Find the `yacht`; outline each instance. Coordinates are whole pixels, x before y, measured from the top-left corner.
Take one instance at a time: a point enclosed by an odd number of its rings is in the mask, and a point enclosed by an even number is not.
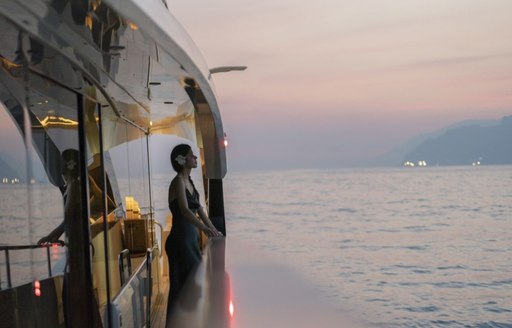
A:
[[[185,142],[192,145],[199,155],[202,198],[214,225],[227,236],[224,208],[223,179],[227,173],[225,136],[211,74],[194,42],[172,14],[164,0],[13,0],[0,2],[0,322],[3,327],[170,327],[339,327],[338,315],[312,295],[300,279],[279,263],[258,255],[254,248],[232,238],[202,238],[203,259],[183,288],[172,315],[167,318],[166,305],[169,286],[167,260],[162,246],[170,227],[155,218],[154,198],[158,196],[153,185],[151,153],[152,138],[163,135],[170,151],[173,145]]]

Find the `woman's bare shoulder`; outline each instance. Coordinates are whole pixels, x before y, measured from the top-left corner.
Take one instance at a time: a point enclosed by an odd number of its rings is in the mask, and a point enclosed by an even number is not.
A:
[[[177,186],[184,185],[183,179],[178,175],[177,175],[172,179],[171,184],[171,186]]]
[[[169,190],[172,191],[170,190],[174,191],[178,189],[186,187],[185,186],[185,185],[182,178],[179,177],[181,176],[176,175],[172,180],[170,184]]]

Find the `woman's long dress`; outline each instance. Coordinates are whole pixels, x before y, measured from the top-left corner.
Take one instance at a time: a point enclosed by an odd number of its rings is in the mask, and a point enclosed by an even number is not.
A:
[[[199,245],[199,230],[189,222],[182,214],[179,207],[177,198],[169,202],[169,207],[173,218],[171,232],[165,243],[165,249],[169,260],[170,280],[170,290],[167,310],[169,315],[175,301],[188,276],[195,267],[199,264],[201,257]],[[189,209],[195,214],[200,206],[198,193],[195,190],[193,195],[186,189],[186,196]]]

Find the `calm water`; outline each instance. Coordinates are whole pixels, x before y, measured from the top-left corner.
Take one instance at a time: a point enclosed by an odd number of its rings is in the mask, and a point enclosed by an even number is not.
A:
[[[375,325],[389,327],[512,327],[512,167],[483,167],[448,168],[348,170],[315,170],[260,172],[230,172],[224,182],[228,233],[255,245],[291,266],[343,311],[349,311]],[[0,229],[0,243],[32,243],[60,223],[62,216],[62,197],[58,191],[44,186],[35,186],[32,195],[33,209],[32,220],[24,220],[27,208],[23,188],[0,187],[1,222],[5,229]],[[27,274],[37,276],[47,274],[45,257],[41,250],[12,255],[11,260],[20,264],[13,268],[13,279],[23,281],[30,278]],[[172,175],[155,176],[153,188],[157,218],[164,224],[167,213],[167,188]],[[61,254],[52,254],[52,262],[57,263]],[[1,271],[0,280],[5,288],[5,276]],[[199,181],[197,169],[192,178]],[[0,266],[4,266],[4,257],[0,256]],[[30,261],[36,262],[36,266],[29,266]]]
[[[426,327],[512,327],[512,166],[504,167],[467,167],[411,169],[333,170],[314,170],[229,173],[225,183],[225,193],[228,230],[231,235],[248,240],[291,265],[297,272],[306,277],[341,310],[358,313],[370,323],[383,326]]]

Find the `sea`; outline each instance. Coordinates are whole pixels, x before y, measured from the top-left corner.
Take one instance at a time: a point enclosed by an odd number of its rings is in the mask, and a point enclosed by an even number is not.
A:
[[[444,167],[315,170],[229,171],[224,182],[227,235],[251,244],[257,249],[290,268],[290,272],[301,276],[339,311],[361,319],[371,327],[512,327],[512,166]],[[48,188],[43,185],[33,186],[31,213],[27,213],[26,198],[22,187],[0,185],[1,224],[0,243],[15,244],[32,243],[62,222],[62,197],[56,188]],[[18,255],[11,254],[11,261],[21,263],[12,267],[14,281],[31,279],[25,275],[46,276],[46,254],[40,250]],[[164,225],[168,214],[167,189],[173,175],[168,173],[153,176],[153,195],[157,219]],[[62,250],[52,248],[51,257],[54,264],[62,259]],[[193,170],[193,178],[198,189],[202,189],[199,170]],[[5,271],[0,272],[0,288],[6,288]],[[5,257],[0,255],[0,266],[5,269]],[[33,220],[21,219],[29,214]],[[27,238],[25,231],[33,231]]]
[[[229,172],[224,183],[228,234],[247,241],[280,260],[305,278],[339,310],[357,314],[370,326],[385,327],[512,327],[512,166],[387,168],[379,169],[297,170]]]

